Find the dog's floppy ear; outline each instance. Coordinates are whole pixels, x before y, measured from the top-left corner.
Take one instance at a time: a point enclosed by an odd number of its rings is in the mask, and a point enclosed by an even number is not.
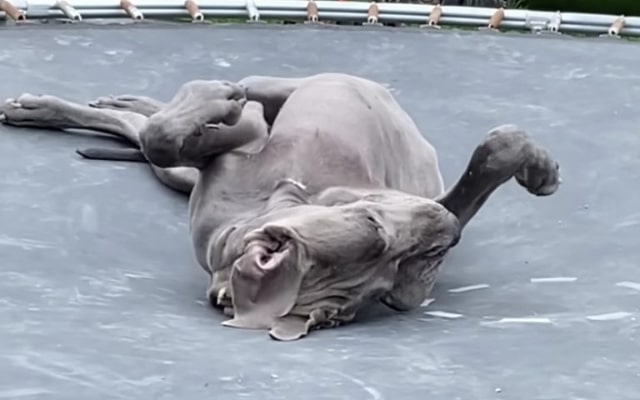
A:
[[[230,278],[234,310],[234,318],[222,324],[226,326],[253,329],[269,329],[273,327],[277,319],[288,314],[295,304],[305,272],[299,260],[300,252],[293,238],[294,233],[285,227],[273,225],[262,228],[263,236],[271,238],[247,250],[234,264]]]
[[[298,316],[288,315],[276,320],[269,332],[270,337],[276,340],[283,341],[292,341],[297,340],[305,336],[309,333],[309,325],[308,320]]]

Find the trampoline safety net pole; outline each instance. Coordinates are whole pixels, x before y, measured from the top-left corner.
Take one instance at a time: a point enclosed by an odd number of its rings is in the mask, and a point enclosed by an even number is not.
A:
[[[534,33],[570,33],[595,34],[604,37],[640,36],[640,17],[520,9],[437,5],[406,3],[315,0],[293,1],[275,0],[50,0],[52,5],[36,3],[29,4],[28,0],[0,0],[0,18],[19,22],[29,19],[48,19],[65,18],[75,21],[97,18],[120,18],[127,16],[135,20],[150,18],[175,18],[189,16],[193,22],[204,21],[205,16],[241,18],[247,16],[248,23],[263,23],[262,18],[286,19],[309,23],[318,23],[321,17],[324,22],[347,21],[379,26],[387,23],[416,24],[423,28],[437,28],[443,26],[465,26],[496,32],[507,30],[522,30]]]

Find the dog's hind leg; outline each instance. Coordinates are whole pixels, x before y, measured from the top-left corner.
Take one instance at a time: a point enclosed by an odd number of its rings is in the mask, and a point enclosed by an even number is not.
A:
[[[90,130],[108,134],[125,140],[135,147],[140,149],[139,133],[148,118],[143,115],[126,111],[118,111],[110,109],[99,109],[71,102],[55,96],[24,94],[14,99],[10,99],[4,104],[0,106],[0,122],[9,125],[24,127],[35,127],[58,130],[75,129]],[[151,166],[155,174],[162,183],[175,190],[185,193],[190,193],[199,176],[199,172],[192,168],[169,168],[165,169],[152,165]]]
[[[138,131],[145,124],[146,118],[140,114],[110,110],[98,110],[68,101],[55,96],[23,94],[14,99],[8,99],[0,108],[0,122],[10,125],[18,126],[35,127],[60,130],[71,129],[86,129],[108,134],[125,140],[136,147],[140,145]]]
[[[286,78],[278,77],[253,75],[244,78],[237,83],[245,89],[246,99],[249,101],[255,101],[261,103],[264,109],[264,117],[268,124],[271,126],[281,107],[288,98],[290,94],[310,78]],[[146,96],[124,94],[113,96],[102,96],[88,103],[90,107],[102,109],[110,109],[120,111],[127,111],[143,115],[148,117],[160,111],[168,104]]]
[[[537,196],[550,196],[558,190],[561,182],[559,164],[551,155],[547,149],[540,145],[526,132],[514,125],[506,124],[495,127],[490,131],[481,144],[476,147],[464,172],[458,180],[447,192],[435,199],[453,213],[458,219],[462,227],[466,226],[496,190],[502,185],[513,178],[530,193]]]
[[[253,75],[244,78],[237,83],[244,87],[247,100],[259,102],[263,105],[265,121],[271,126],[281,107],[288,98],[290,94],[312,77],[298,78],[288,78]],[[148,117],[160,111],[167,106],[167,103],[145,96],[126,94],[121,95],[99,97],[95,100],[88,103],[90,107],[102,109],[110,109],[120,111],[127,111],[143,115]]]

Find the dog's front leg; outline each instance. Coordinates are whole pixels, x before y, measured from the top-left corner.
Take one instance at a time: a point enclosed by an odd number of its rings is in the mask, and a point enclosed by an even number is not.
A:
[[[105,109],[98,109],[65,100],[59,97],[48,95],[34,95],[26,93],[15,98],[7,100],[0,108],[0,122],[10,125],[26,127],[36,127],[60,130],[69,129],[81,129],[92,130],[113,135],[125,139],[135,146],[139,146],[139,139],[138,134],[139,130],[144,124],[147,118],[139,114]]]

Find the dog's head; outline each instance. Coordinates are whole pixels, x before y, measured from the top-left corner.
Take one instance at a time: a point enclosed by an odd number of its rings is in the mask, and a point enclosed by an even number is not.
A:
[[[224,323],[228,326],[256,329],[269,329],[272,335],[279,339],[296,339],[305,335],[314,326],[346,321],[353,317],[359,306],[391,290],[396,279],[399,264],[407,258],[416,257],[431,261],[441,259],[450,247],[456,244],[460,236],[460,227],[455,216],[437,202],[413,196],[396,194],[389,196],[378,194],[349,203],[333,206],[306,204],[299,204],[266,216],[264,224],[243,236],[241,253],[233,263],[230,282],[235,318]]]

